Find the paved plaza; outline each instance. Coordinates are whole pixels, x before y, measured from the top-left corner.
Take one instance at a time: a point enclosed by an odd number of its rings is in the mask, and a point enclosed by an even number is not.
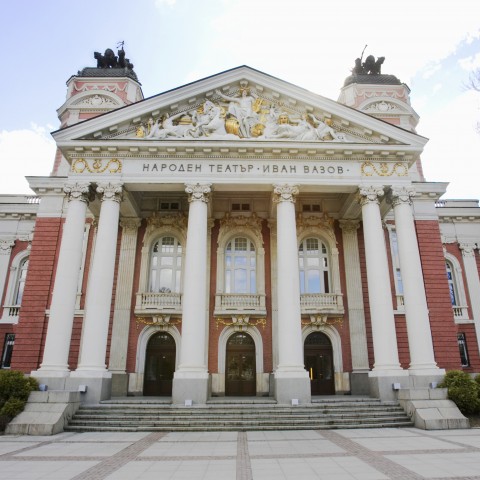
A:
[[[63,433],[52,437],[0,436],[0,480],[37,480],[41,479],[58,480],[181,480],[291,480],[323,479],[327,480],[442,479],[480,479],[480,429],[440,431],[425,431],[412,428],[399,429],[367,429],[304,431],[221,432],[89,433]]]

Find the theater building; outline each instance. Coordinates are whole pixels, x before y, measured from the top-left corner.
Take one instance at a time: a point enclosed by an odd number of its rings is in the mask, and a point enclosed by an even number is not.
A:
[[[0,347],[2,367],[28,372],[51,389],[75,389],[86,384],[85,402],[130,395],[171,397],[173,403],[205,403],[211,396],[271,396],[281,403],[307,403],[316,395],[360,394],[392,399],[392,384],[417,387],[439,380],[449,368],[480,373],[480,282],[479,278],[480,208],[474,200],[441,200],[448,184],[425,180],[420,158],[427,139],[417,132],[418,116],[410,104],[408,87],[396,77],[365,68],[354,69],[334,101],[244,65],[145,99],[136,75],[123,53],[111,64],[105,54],[97,67],[85,68],[68,80],[66,101],[58,110],[61,126],[53,135],[58,148],[50,177],[27,177],[35,196],[0,196]]]

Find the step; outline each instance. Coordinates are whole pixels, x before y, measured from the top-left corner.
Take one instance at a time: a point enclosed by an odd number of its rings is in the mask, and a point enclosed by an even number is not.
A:
[[[377,399],[326,399],[310,404],[298,406],[279,405],[271,399],[262,398],[260,403],[253,399],[248,403],[222,402],[218,399],[205,405],[196,405],[189,407],[151,402],[152,399],[136,401],[125,399],[121,401],[107,401],[97,405],[82,406],[65,429],[67,431],[227,431],[323,429],[330,428],[379,428],[412,426],[413,424],[397,402],[382,402]]]

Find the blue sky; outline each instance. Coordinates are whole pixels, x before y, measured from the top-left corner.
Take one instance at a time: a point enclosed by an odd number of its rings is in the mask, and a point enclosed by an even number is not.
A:
[[[53,163],[54,145],[49,133],[59,127],[56,111],[65,101],[67,79],[85,66],[95,66],[93,52],[116,47],[117,42],[124,40],[127,55],[133,63],[146,97],[225,70],[245,64],[329,98],[336,100],[344,80],[366,44],[365,55],[386,56],[382,72],[394,74],[410,87],[412,106],[420,116],[418,133],[430,139],[422,156],[425,174],[428,181],[450,181],[445,198],[480,198],[480,135],[475,128],[480,119],[480,93],[465,89],[471,70],[480,67],[480,2],[476,0],[459,0],[452,2],[406,0],[399,2],[388,0],[173,0],[115,0],[66,2],[61,0],[2,0],[0,39],[3,69],[0,85],[3,96],[0,112],[0,193],[30,193],[24,175],[49,175]]]

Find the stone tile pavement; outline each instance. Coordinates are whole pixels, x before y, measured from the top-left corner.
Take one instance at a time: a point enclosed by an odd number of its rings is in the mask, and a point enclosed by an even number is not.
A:
[[[398,429],[355,429],[347,430],[232,432],[112,433],[63,433],[52,437],[0,436],[0,480],[104,480],[291,480],[355,480],[480,479],[480,429],[440,431],[425,431],[412,428]]]

